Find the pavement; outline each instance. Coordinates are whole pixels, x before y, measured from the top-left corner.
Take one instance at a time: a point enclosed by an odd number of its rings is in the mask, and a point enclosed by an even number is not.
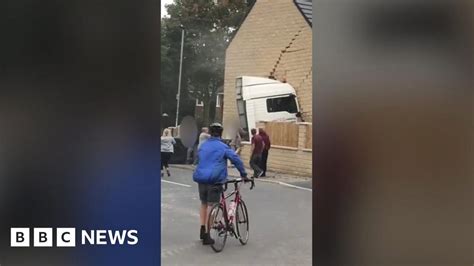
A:
[[[237,239],[228,237],[225,249],[220,253],[216,253],[208,246],[203,246],[199,238],[199,203],[197,184],[192,181],[192,166],[180,165],[171,166],[171,177],[162,177],[161,214],[161,247],[161,259],[162,265],[311,265],[312,259],[312,201],[311,180],[296,177],[292,179],[288,177],[275,175],[271,177],[257,179],[255,188],[250,191],[248,185],[242,185],[241,193],[248,206],[250,230],[250,237],[247,245],[242,246]],[[231,176],[238,172],[234,169],[228,169]],[[293,185],[297,183],[302,186]]]

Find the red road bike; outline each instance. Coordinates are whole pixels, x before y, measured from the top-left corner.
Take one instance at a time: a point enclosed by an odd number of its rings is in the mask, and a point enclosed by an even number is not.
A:
[[[250,182],[251,186],[250,189],[254,189],[255,183],[253,179],[239,178],[228,180],[224,184],[224,189],[221,195],[220,203],[213,206],[209,214],[208,221],[208,226],[211,237],[216,242],[211,247],[216,252],[221,252],[224,248],[226,241],[228,235],[233,236],[243,245],[247,244],[249,236],[249,220],[247,208],[245,202],[244,202],[240,193],[240,187],[242,183]],[[234,191],[226,195],[225,193],[229,184],[234,184]],[[235,195],[228,207],[226,200]]]

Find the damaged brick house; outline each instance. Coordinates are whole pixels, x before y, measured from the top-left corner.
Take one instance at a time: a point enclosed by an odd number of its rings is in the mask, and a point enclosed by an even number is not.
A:
[[[235,79],[240,76],[247,76],[270,77],[288,83],[294,87],[303,119],[308,122],[312,122],[312,1],[304,0],[257,0],[241,25],[226,51],[226,59],[224,89],[224,97],[223,120],[224,128],[233,128],[238,123],[239,119],[237,111],[236,100]],[[311,165],[311,154],[303,154],[306,161]],[[311,174],[310,166],[303,172]],[[312,125],[309,125],[307,132],[312,132]],[[273,159],[275,164],[277,159],[274,155]]]

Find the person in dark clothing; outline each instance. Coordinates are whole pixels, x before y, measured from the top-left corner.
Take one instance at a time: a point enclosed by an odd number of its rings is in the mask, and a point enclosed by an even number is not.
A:
[[[269,150],[271,148],[271,144],[270,139],[267,133],[261,128],[259,128],[259,134],[257,135],[260,135],[264,144],[261,161],[260,168],[262,169],[262,173],[261,176],[264,177],[266,176],[267,164],[267,162]]]
[[[252,144],[251,151],[250,166],[254,171],[253,177],[257,178],[261,176],[263,173],[262,169],[260,167],[261,160],[264,147],[264,143],[261,136],[257,134],[257,133],[256,129],[251,129],[252,138],[251,143]]]

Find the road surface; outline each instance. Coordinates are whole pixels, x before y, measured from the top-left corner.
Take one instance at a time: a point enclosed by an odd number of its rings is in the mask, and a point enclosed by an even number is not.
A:
[[[161,203],[161,243],[162,247],[161,252],[162,265],[311,265],[312,257],[312,192],[307,190],[299,189],[266,182],[257,181],[255,189],[250,192],[249,185],[242,186],[242,193],[249,212],[250,236],[248,244],[243,246],[234,238],[228,237],[225,249],[220,253],[216,253],[208,246],[203,246],[199,238],[199,202],[197,186],[192,180],[192,171],[188,169],[171,168],[172,177],[164,177],[161,184],[162,188]]]

